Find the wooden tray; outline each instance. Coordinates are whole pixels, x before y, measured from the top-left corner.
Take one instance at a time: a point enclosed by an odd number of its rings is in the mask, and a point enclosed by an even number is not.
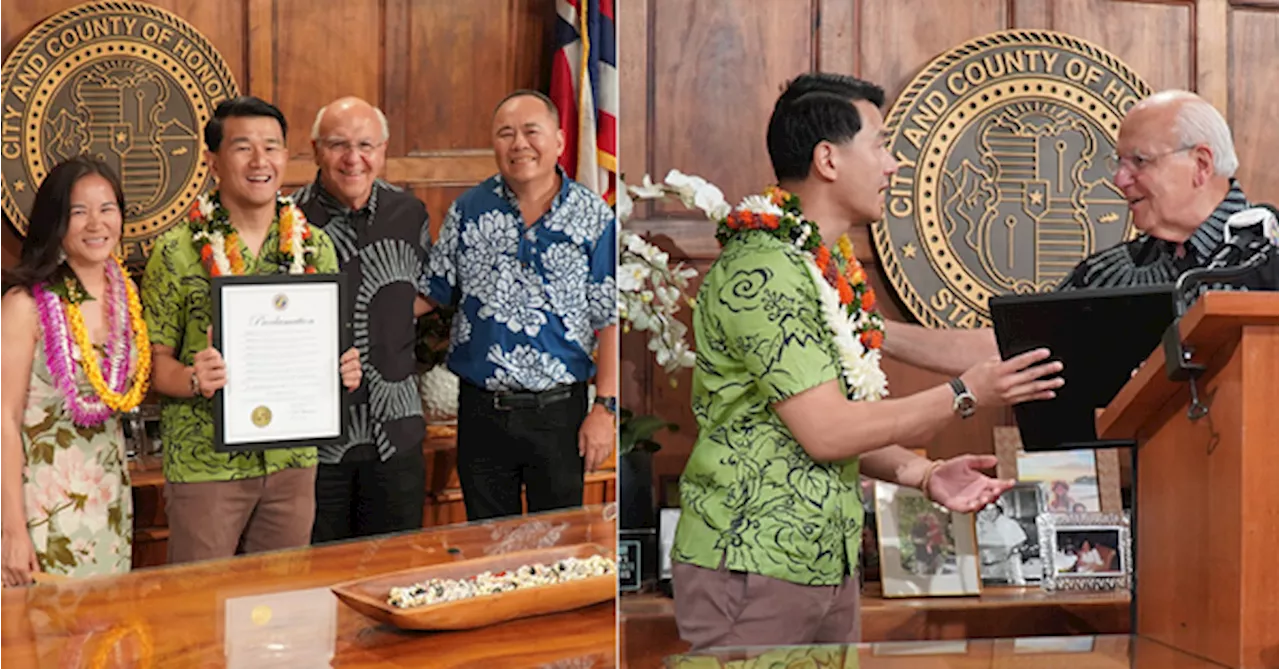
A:
[[[561,612],[615,599],[617,594],[617,578],[614,574],[407,609],[396,608],[386,601],[391,588],[406,586],[432,578],[460,579],[487,571],[498,572],[536,563],[549,564],[568,557],[586,558],[596,554],[613,558],[613,551],[596,544],[578,544],[510,553],[501,555],[413,568],[339,584],[332,587],[332,592],[347,605],[366,616],[401,629],[426,630],[459,630],[476,628],[525,617]]]

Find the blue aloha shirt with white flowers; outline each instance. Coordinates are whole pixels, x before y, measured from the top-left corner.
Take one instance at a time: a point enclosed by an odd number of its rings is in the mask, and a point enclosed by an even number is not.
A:
[[[614,211],[602,198],[557,169],[563,183],[548,212],[531,226],[525,226],[515,195],[498,174],[466,192],[453,203],[442,226],[437,243],[432,246],[420,291],[440,304],[457,308],[452,325],[447,367],[464,381],[488,390],[540,391],[589,379],[593,374],[597,331],[617,323],[615,282],[617,226]]]

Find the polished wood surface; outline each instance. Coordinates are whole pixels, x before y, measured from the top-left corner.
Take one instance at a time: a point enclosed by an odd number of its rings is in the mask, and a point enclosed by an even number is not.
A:
[[[133,568],[161,566],[166,563],[169,531],[165,510],[163,462],[158,456],[142,456],[130,461],[130,474],[134,500],[134,521]],[[423,445],[427,494],[424,505],[423,526],[428,528],[467,522],[466,512],[457,472],[457,455],[456,436],[426,439]],[[583,505],[607,504],[616,501],[616,452],[602,464],[602,469],[585,474]]]
[[[319,108],[340,96],[358,95],[383,108],[389,122],[386,179],[411,191],[426,203],[436,233],[450,203],[464,190],[496,172],[490,137],[492,110],[505,94],[519,88],[548,89],[554,45],[555,0],[477,0],[461,3],[396,0],[349,0],[329,3],[306,0],[232,0],[212,2],[189,0],[146,0],[187,20],[219,50],[241,91],[274,102],[288,118],[290,162],[286,174],[286,191],[310,181],[315,173],[310,140],[311,125]],[[6,57],[35,24],[84,0],[1,0],[0,4],[5,20],[0,28]],[[19,257],[21,242],[6,219],[3,229],[3,267],[8,267]]]
[[[100,651],[111,658],[104,667],[223,667],[227,629],[251,626],[244,621],[226,620],[231,598],[281,595],[408,568],[460,561],[540,547],[592,543],[613,547],[616,535],[615,507],[597,506],[549,514],[424,530],[360,541],[133,572],[127,575],[3,590],[0,609],[5,667],[92,666],[88,660]],[[288,642],[320,645],[335,642],[332,666],[351,667],[610,667],[615,666],[615,604],[608,602],[566,613],[530,618],[465,632],[431,633],[404,632],[372,621],[334,600],[337,635],[329,639],[325,630],[304,626],[283,629]],[[284,656],[268,666],[294,666]],[[231,639],[247,644],[249,637]]]
[[[1223,666],[1181,652],[1149,639],[1136,636],[1110,636],[1105,635],[1056,638],[1011,638],[942,642],[898,643],[876,643],[845,646],[733,649],[715,650],[667,658],[666,666],[672,669],[739,669],[773,667],[830,667],[870,669],[1050,669],[1217,669]]]
[[[929,640],[953,640],[1015,636],[1091,634],[1127,634],[1130,630],[1130,599],[1127,592],[1069,592],[1048,593],[1033,587],[986,588],[980,597],[953,597],[886,599],[879,596],[880,584],[870,583],[864,589],[861,612],[862,640],[866,642]],[[674,617],[674,600],[655,594],[623,595],[619,604],[620,622],[619,637],[624,667],[657,667],[663,657],[688,650],[688,644],[680,640]]]
[[[1230,666],[1277,667],[1277,549],[1280,502],[1277,494],[1278,406],[1277,366],[1280,361],[1276,295],[1256,293],[1208,293],[1186,314],[1179,327],[1184,341],[1196,347],[1196,359],[1208,367],[1198,382],[1199,397],[1209,408],[1208,415],[1195,421],[1188,418],[1189,384],[1170,382],[1164,374],[1164,351],[1156,351],[1100,418],[1100,434],[1110,438],[1138,438],[1135,545],[1137,632]]]
[[[621,104],[620,158],[622,175],[635,184],[647,173],[659,179],[673,168],[703,177],[720,186],[731,203],[773,181],[764,140],[767,121],[780,86],[792,76],[811,69],[847,73],[881,83],[891,101],[934,56],[969,39],[1002,29],[1050,29],[1084,38],[1119,56],[1156,90],[1174,88],[1198,91],[1223,112],[1233,129],[1241,164],[1237,177],[1255,201],[1276,202],[1278,194],[1276,103],[1280,86],[1275,45],[1278,22],[1275,2],[1216,0],[894,0],[731,0],[693,4],[682,0],[649,0],[618,3]],[[690,372],[677,373],[675,388],[647,350],[642,334],[624,336],[622,376],[624,404],[639,414],[655,413],[680,425],[679,433],[658,435],[664,447],[654,458],[655,480],[677,477],[683,469],[697,432],[689,402]],[[675,204],[657,206],[638,205],[632,225],[677,259],[703,272],[719,253],[712,224]],[[992,427],[1014,424],[1011,410],[982,409],[970,420],[954,423],[927,446],[933,458],[968,452],[992,452]],[[866,230],[854,230],[855,249],[880,297],[879,307],[887,319],[912,320],[888,287]],[[885,359],[891,394],[899,397],[947,382],[944,376]]]

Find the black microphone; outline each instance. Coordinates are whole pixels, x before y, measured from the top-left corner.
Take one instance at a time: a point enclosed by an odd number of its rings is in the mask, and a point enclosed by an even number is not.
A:
[[[1186,271],[1177,279],[1173,293],[1175,313],[1179,318],[1204,291],[1214,289],[1249,289],[1247,278],[1256,270],[1275,257],[1278,248],[1266,237],[1267,225],[1274,225],[1275,213],[1269,206],[1245,211],[1232,216],[1224,225],[1224,241],[1204,266]]]

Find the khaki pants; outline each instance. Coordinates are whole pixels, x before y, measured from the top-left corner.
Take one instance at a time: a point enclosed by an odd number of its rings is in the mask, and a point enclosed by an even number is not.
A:
[[[315,514],[315,491],[316,467],[287,469],[262,477],[229,481],[186,483],[165,483],[166,511],[169,523],[168,564],[232,557],[238,552],[254,553],[309,545]]]
[[[692,645],[693,652],[713,647],[831,644],[859,643],[860,638],[860,593],[857,575],[848,577],[839,586],[805,586],[754,573],[709,569],[679,562],[672,564],[676,620],[681,638]]]

